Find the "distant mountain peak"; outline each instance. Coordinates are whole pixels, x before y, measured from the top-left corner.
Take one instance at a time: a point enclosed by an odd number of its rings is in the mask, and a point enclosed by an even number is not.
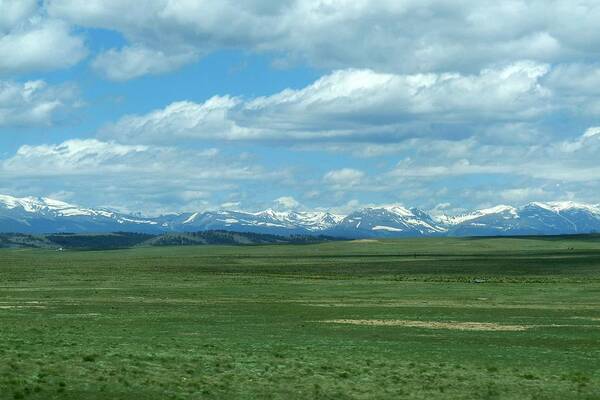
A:
[[[17,197],[0,195],[0,232],[39,233],[68,232],[108,232],[123,231],[153,233],[182,231],[186,232],[219,230],[287,235],[295,234],[324,235],[344,237],[367,237],[495,235],[556,234],[587,233],[600,230],[600,206],[566,201],[558,202],[532,202],[520,207],[502,205],[476,210],[459,215],[438,215],[434,217],[419,208],[394,205],[360,208],[344,216],[324,211],[283,211],[271,209],[255,212],[223,210],[187,213],[173,213],[154,218],[125,214],[110,210],[86,208],[45,197]]]

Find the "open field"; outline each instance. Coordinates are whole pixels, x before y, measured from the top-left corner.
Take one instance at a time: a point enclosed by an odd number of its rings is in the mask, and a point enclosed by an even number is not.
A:
[[[0,250],[0,399],[380,399],[600,399],[600,237],[576,238],[480,239],[425,239],[337,242],[312,245],[162,247],[96,252],[61,252],[46,250]]]

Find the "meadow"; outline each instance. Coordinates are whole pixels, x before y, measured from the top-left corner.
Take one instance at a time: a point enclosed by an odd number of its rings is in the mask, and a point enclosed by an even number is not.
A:
[[[301,245],[158,247],[105,251],[60,251],[37,249],[0,249],[0,399],[500,399],[600,399],[600,240],[598,236],[535,238],[446,238],[335,242]]]

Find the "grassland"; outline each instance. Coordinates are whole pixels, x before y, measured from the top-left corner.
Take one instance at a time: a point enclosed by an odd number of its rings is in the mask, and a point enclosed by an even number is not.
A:
[[[96,252],[63,252],[39,250],[0,250],[0,399],[534,399],[600,399],[600,238],[573,238],[487,239],[422,239],[327,243],[314,245],[164,247]]]

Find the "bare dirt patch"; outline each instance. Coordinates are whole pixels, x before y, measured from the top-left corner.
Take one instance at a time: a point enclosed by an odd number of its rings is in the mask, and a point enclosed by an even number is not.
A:
[[[39,301],[21,301],[15,300],[13,301],[0,301],[0,310],[23,309],[43,309],[48,308],[46,304]]]
[[[419,328],[434,329],[465,330],[463,331],[522,331],[535,327],[531,325],[503,325],[494,323],[472,322],[466,322],[448,321],[444,322],[438,321],[400,320],[377,320],[379,319],[369,320],[337,319],[335,320],[327,320],[322,322],[326,323],[345,324],[371,326],[395,326]]]
[[[47,308],[46,306],[36,305],[0,305],[0,309],[8,310],[9,309],[43,309]]]

